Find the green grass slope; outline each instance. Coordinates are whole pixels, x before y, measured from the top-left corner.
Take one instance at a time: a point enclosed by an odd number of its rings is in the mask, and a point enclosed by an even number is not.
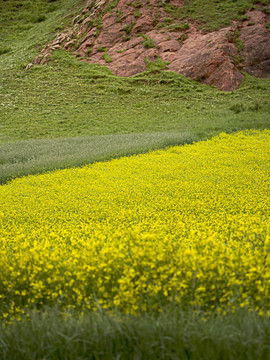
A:
[[[256,79],[247,75],[240,89],[229,93],[222,92],[215,88],[202,85],[165,70],[161,70],[162,66],[149,62],[145,72],[131,78],[117,78],[108,69],[98,65],[90,65],[61,50],[54,53],[52,60],[45,66],[36,66],[25,72],[26,65],[37,55],[41,48],[66,26],[70,24],[73,18],[85,5],[84,1],[74,0],[2,1],[0,3],[0,71],[1,75],[0,92],[0,182],[3,183],[14,177],[37,172],[77,165],[140,151],[208,138],[223,131],[230,132],[253,128],[259,129],[268,128],[270,124],[269,116],[270,104],[269,100],[270,86],[270,79]],[[214,28],[224,26],[238,14],[239,16],[254,5],[254,1],[221,1],[196,0],[185,3],[183,16]],[[117,151],[111,149],[112,135],[141,133],[139,138],[127,136],[126,141],[126,148],[121,145]],[[43,155],[46,148],[55,149],[55,152],[50,151],[46,162]],[[78,150],[77,143],[83,143],[84,151]],[[96,143],[98,149],[103,148],[101,152],[92,150]],[[218,20],[217,12],[222,15],[223,21]],[[102,145],[97,142],[97,136],[102,136],[100,140]],[[76,154],[71,161],[70,152]],[[69,143],[68,138],[77,138]],[[31,157],[27,154],[31,147]],[[152,139],[147,146],[148,137]],[[33,141],[41,138],[40,142]]]

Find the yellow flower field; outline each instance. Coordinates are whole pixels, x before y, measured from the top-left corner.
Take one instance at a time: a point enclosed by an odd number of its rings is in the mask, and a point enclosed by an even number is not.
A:
[[[178,302],[185,306],[199,307],[207,311],[233,309],[238,306],[256,310],[263,314],[270,314],[270,170],[270,130],[241,132],[233,135],[222,134],[210,140],[105,162],[18,179],[0,188],[1,207],[0,212],[0,310],[2,318],[17,316],[33,308],[40,308],[44,305],[57,305],[63,309],[72,307],[82,311],[100,306],[107,308],[117,308],[126,313],[135,313],[142,310],[158,309],[170,302]]]

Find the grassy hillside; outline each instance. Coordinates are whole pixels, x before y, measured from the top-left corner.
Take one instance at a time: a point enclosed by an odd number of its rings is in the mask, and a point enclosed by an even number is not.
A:
[[[66,1],[57,0],[51,1],[40,0],[38,1],[1,1],[0,62],[1,79],[0,147],[1,182],[18,175],[43,171],[56,167],[61,168],[72,165],[66,155],[69,152],[74,152],[77,145],[71,146],[82,142],[83,136],[84,155],[76,157],[75,163],[81,164],[111,157],[111,138],[103,135],[142,133],[130,151],[130,137],[126,138],[127,149],[122,147],[114,156],[131,153],[183,142],[208,138],[222,131],[229,132],[254,128],[259,129],[268,128],[270,124],[269,115],[270,105],[269,101],[270,79],[256,79],[247,75],[240,89],[227,94],[211,87],[202,85],[165,70],[161,72],[159,64],[149,63],[146,72],[131,78],[116,78],[109,70],[98,65],[90,65],[62,51],[55,52],[52,59],[47,66],[36,66],[28,71],[24,71],[26,66],[46,43],[54,37],[83,7],[85,2],[72,0]],[[254,1],[235,2],[219,1],[192,1],[187,3],[182,11],[194,21],[195,14],[202,25],[206,22],[212,26],[212,20],[218,20],[217,11],[221,14],[225,23],[217,26],[222,26],[236,15],[243,13],[254,5]],[[85,154],[85,147],[89,148],[88,155],[97,140],[96,136],[101,136],[102,156],[93,157]],[[43,163],[42,156],[46,148],[55,149],[50,162]],[[158,142],[151,141],[148,148],[146,143],[149,136]],[[68,145],[67,138],[77,138]],[[32,156],[27,152],[30,146]],[[44,139],[37,143],[34,139]],[[203,5],[198,13],[199,4]],[[56,165],[52,165],[57,156]]]
[[[118,78],[112,75],[109,70],[98,65],[90,65],[62,51],[54,53],[53,60],[46,66],[37,66],[26,72],[17,72],[12,74],[10,70],[3,77],[2,126],[2,142],[6,142],[25,139],[98,135],[135,132],[169,131],[188,132],[199,134],[201,138],[214,135],[221,131],[233,131],[253,127],[256,119],[256,128],[263,128],[267,126],[267,115],[269,111],[269,79],[254,79],[248,76],[239,91],[228,93],[221,92],[217,89],[202,85],[187,79],[180,75],[165,71],[156,74],[151,71],[131,78]]]

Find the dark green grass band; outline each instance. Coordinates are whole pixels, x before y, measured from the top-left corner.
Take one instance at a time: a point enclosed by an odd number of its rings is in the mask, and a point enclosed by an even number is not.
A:
[[[175,306],[171,306],[158,315],[143,314],[139,317],[110,315],[101,311],[95,313],[91,312],[80,315],[73,313],[61,314],[57,309],[50,309],[42,315],[32,313],[29,320],[24,319],[20,322],[0,326],[0,356],[2,360],[8,359],[25,360],[33,359],[68,360],[81,359],[104,360],[121,359],[148,360],[153,359],[180,360],[217,360],[221,359],[242,360],[270,360],[270,319],[242,309],[237,310],[234,314],[221,315],[213,314],[207,317],[202,313],[198,313],[191,311],[181,311]]]

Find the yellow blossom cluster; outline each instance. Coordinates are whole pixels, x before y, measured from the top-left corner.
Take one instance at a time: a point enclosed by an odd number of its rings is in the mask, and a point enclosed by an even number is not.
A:
[[[82,311],[100,306],[106,308],[117,308],[126,313],[132,313],[152,309],[159,309],[168,303],[179,302],[183,307],[190,306],[199,307],[207,311],[216,310],[223,311],[227,308],[244,307],[266,314],[270,311],[270,176],[270,130],[241,132],[229,135],[223,133],[213,139],[196,143],[85,166],[17,179],[0,187],[0,313],[1,317],[19,316],[30,309],[56,305],[63,309],[71,307]]]

